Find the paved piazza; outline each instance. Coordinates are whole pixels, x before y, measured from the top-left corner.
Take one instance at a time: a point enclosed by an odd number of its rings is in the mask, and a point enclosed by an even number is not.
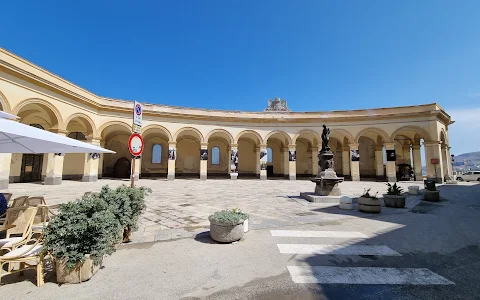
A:
[[[149,187],[154,191],[147,199],[147,209],[142,215],[139,228],[133,235],[133,242],[148,242],[193,237],[200,232],[207,230],[209,225],[208,216],[217,210],[239,208],[250,214],[249,229],[263,229],[338,220],[357,215],[374,218],[379,215],[370,215],[355,211],[348,211],[342,210],[329,204],[316,204],[305,201],[298,196],[300,192],[313,191],[315,185],[307,180],[298,180],[294,181],[284,180],[213,180],[177,179],[173,181],[161,180],[141,179],[136,185]],[[98,191],[104,185],[115,187],[121,184],[129,184],[129,181],[103,179],[93,183],[86,183],[75,181],[65,181],[59,186],[50,186],[28,183],[11,184],[9,191],[14,193],[14,197],[22,195],[37,196],[44,196],[50,206],[74,200],[89,191]],[[342,193],[346,195],[357,196],[362,194],[365,188],[371,188],[374,194],[378,190],[380,195],[386,191],[386,185],[382,182],[356,182],[348,181],[341,184]],[[408,197],[405,209],[383,208],[382,214],[389,214],[406,212],[420,202],[420,197]],[[398,184],[405,189],[411,185],[417,185],[423,188],[423,182],[403,182]]]

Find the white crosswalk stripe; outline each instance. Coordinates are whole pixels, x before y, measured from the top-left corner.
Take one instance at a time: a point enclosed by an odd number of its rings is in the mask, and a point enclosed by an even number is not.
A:
[[[280,253],[299,254],[335,255],[367,255],[390,256],[401,256],[401,254],[386,246],[380,245],[330,245],[308,244],[277,244],[280,251]]]
[[[422,268],[392,268],[370,267],[341,267],[319,266],[287,266],[293,281],[296,283],[313,283],[336,284],[392,284],[415,285],[448,285],[454,283],[428,269]]]
[[[367,238],[367,235],[360,232],[350,231],[306,231],[284,230],[271,230],[272,236],[281,237],[309,237],[342,238]]]
[[[379,285],[383,284],[398,285],[449,285],[455,283],[425,268],[395,268],[373,267],[345,267],[323,266],[287,266],[288,270],[293,281],[300,284],[309,283],[332,284],[374,284]],[[272,237],[287,238],[304,238],[313,238],[314,244],[276,244],[281,254],[326,255],[365,255],[386,256],[393,257],[402,255],[389,247],[384,245],[360,245],[358,239],[365,240],[368,236],[360,232],[352,231],[312,231],[290,230],[271,230]],[[356,239],[356,244],[324,244],[318,243],[319,239],[315,238],[330,238],[345,239],[341,242],[349,242],[349,239]]]

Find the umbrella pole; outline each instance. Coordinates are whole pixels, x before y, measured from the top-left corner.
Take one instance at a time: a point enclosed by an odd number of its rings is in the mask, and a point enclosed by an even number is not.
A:
[[[132,158],[131,171],[131,186],[132,188],[135,187],[135,176],[134,178],[135,174],[135,169],[136,157],[134,157]]]

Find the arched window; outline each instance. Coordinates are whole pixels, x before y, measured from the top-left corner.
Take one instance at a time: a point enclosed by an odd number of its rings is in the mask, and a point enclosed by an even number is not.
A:
[[[152,150],[152,164],[159,164],[161,163],[162,153],[162,146],[159,144],[154,144]]]
[[[271,148],[269,147],[267,147],[267,162],[269,163],[273,163],[273,152]]]
[[[72,132],[67,136],[70,138],[78,140],[86,140],[86,139],[85,135],[81,132]]]
[[[213,147],[211,153],[212,151],[211,160],[212,165],[217,165],[221,162],[219,160],[220,156],[220,152],[219,147]]]

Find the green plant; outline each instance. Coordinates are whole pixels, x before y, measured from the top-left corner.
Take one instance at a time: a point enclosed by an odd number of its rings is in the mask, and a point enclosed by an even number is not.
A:
[[[377,194],[378,196],[378,191],[374,194],[376,195],[371,195],[370,192],[371,188],[367,188],[369,189],[364,189],[364,193],[359,197],[361,197],[365,198],[378,199]]]
[[[221,223],[229,225],[236,225],[241,223],[245,221],[249,217],[248,215],[237,208],[238,209],[226,210],[218,211],[213,214],[209,216],[209,220],[217,223]]]
[[[104,255],[109,255],[115,252],[115,243],[119,240],[120,236],[121,225],[113,212],[109,209],[109,205],[102,199],[96,195],[90,194],[83,197],[72,202],[61,205],[58,213],[45,229],[44,233],[45,237],[44,245],[44,249],[52,254],[56,259],[65,260],[67,269],[71,270],[81,265],[85,260],[85,254],[89,254],[95,263],[99,264]]]
[[[389,183],[387,183],[387,195],[401,195],[401,194],[403,191],[404,190],[395,183],[392,185]]]

